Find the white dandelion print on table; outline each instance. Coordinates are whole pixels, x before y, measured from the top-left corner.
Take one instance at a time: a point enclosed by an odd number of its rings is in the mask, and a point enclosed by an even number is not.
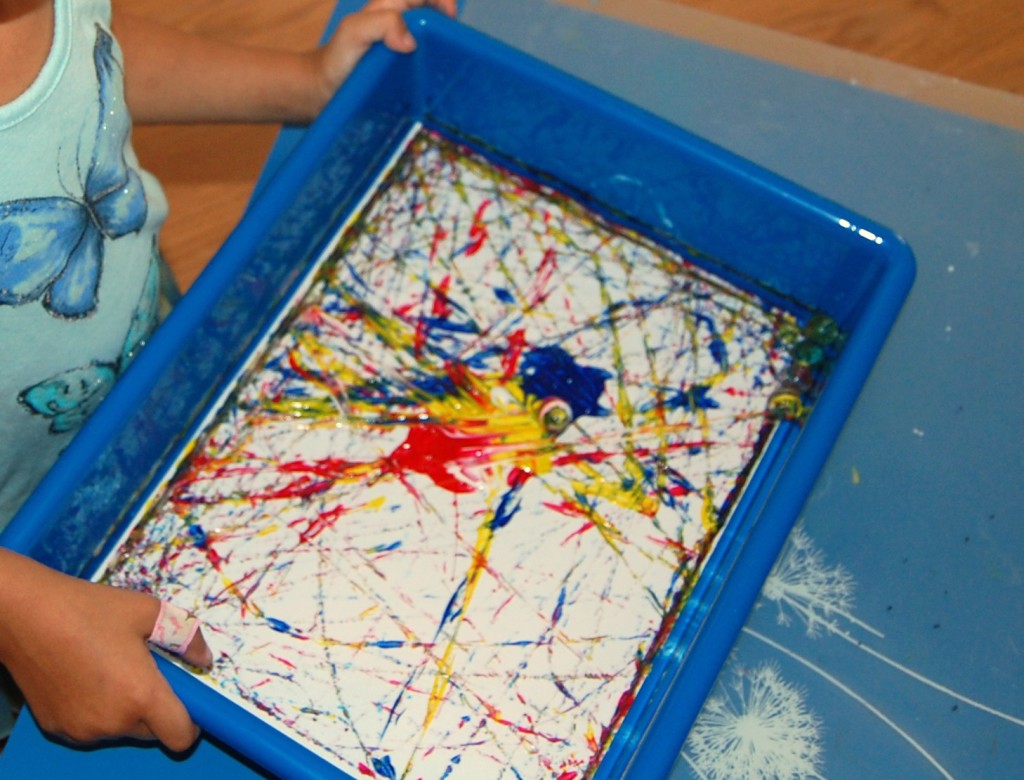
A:
[[[820,778],[819,772],[821,748],[819,718],[806,706],[803,691],[783,680],[775,664],[765,663],[751,670],[734,672],[729,685],[725,685],[707,701],[700,717],[689,737],[683,756],[698,776],[707,780],[734,780],[739,777],[757,780]]]
[[[740,666],[735,659],[726,668],[696,722],[681,753],[681,758],[701,780],[724,778],[780,779],[820,777],[825,748],[822,726],[800,689],[782,679],[779,668],[769,663],[747,671],[732,671]],[[997,709],[916,671],[872,646],[869,642],[884,640],[885,634],[854,615],[855,578],[842,564],[830,564],[802,526],[795,527],[783,552],[767,578],[757,606],[774,605],[779,627],[799,626],[810,639],[833,637],[843,640],[874,659],[909,678],[964,705],[1017,726],[1024,726],[1024,718]],[[841,670],[831,671],[750,625],[743,627],[743,633],[828,683],[877,719],[917,753],[937,776],[953,779],[949,769],[905,727],[841,679]]]

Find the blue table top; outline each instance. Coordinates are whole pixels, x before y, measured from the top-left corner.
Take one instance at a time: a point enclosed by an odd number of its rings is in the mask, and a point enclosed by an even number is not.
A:
[[[910,242],[919,263],[914,289],[783,553],[671,775],[672,779],[738,777],[1009,777],[1024,764],[1024,392],[1024,137],[1021,133],[542,0],[468,0],[462,20],[892,228]],[[36,777],[43,769],[85,778],[147,772],[159,777],[260,778],[258,769],[205,739],[187,760],[171,759],[155,748],[112,747],[78,752],[46,741],[29,717],[22,717],[0,762],[4,777]],[[273,168],[295,136],[286,132],[267,166]],[[339,13],[361,4],[340,0]]]

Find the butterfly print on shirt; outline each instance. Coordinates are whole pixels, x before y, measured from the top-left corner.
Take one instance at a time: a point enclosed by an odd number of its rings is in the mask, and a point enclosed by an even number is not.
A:
[[[102,268],[105,242],[139,231],[146,221],[147,207],[142,181],[125,160],[125,148],[130,132],[130,121],[124,102],[122,79],[118,77],[119,65],[113,55],[113,38],[98,25],[93,55],[99,84],[99,112],[93,152],[85,178],[82,197],[58,196],[22,199],[0,203],[0,305],[20,305],[42,298],[42,305],[53,315],[65,318],[81,318],[95,311]]]
[[[50,419],[50,433],[61,434],[76,430],[96,408],[112,387],[115,381],[132,361],[154,330],[158,319],[160,277],[158,256],[154,247],[150,268],[144,288],[135,310],[120,353],[113,361],[93,361],[86,365],[63,371],[22,391],[17,398],[28,411]]]

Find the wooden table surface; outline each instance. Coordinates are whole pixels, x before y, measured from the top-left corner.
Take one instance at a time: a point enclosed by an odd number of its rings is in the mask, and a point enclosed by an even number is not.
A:
[[[646,0],[641,4],[655,14],[681,6],[875,57],[1024,97],[1024,19],[1017,0],[865,0]],[[173,209],[163,234],[162,248],[183,289],[188,287],[240,218],[278,130],[272,126],[230,125],[136,127],[134,141],[143,165],[161,178]],[[114,0],[116,9],[154,18],[181,28],[245,44],[300,49],[317,41],[334,7],[334,0],[221,0],[213,4],[207,0]]]
[[[973,83],[1024,95],[1024,15],[1018,0],[813,0],[666,0],[754,24]]]

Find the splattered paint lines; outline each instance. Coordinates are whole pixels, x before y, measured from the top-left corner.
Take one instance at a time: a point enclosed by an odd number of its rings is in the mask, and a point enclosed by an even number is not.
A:
[[[201,614],[220,653],[207,684],[355,777],[580,778],[593,774],[633,701],[770,429],[769,401],[793,372],[786,334],[800,330],[792,316],[699,270],[687,259],[605,221],[562,194],[505,170],[434,132],[418,131],[229,395],[110,566],[109,581],[151,590]]]

